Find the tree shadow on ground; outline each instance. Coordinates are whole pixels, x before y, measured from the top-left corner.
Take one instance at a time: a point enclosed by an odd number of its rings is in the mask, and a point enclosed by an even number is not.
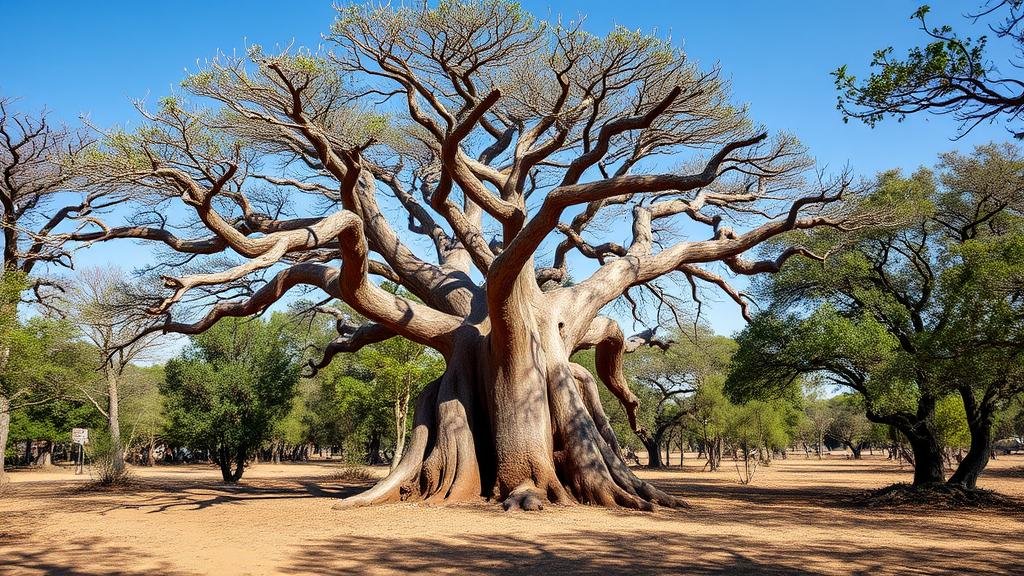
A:
[[[139,550],[107,543],[96,537],[84,537],[75,542],[57,547],[41,545],[31,550],[22,549],[4,550],[4,543],[0,539],[0,574],[42,574],[56,576],[143,576],[157,574],[164,576],[185,576],[191,573],[179,571],[165,561],[157,561]]]
[[[1019,467],[1001,468],[988,468],[982,472],[982,478],[993,478],[1016,479],[1020,479],[1024,480],[1024,466],[1017,466]]]
[[[983,544],[1008,539],[1007,535],[992,526],[1005,519],[1024,522],[1024,508],[941,510],[911,507],[892,509],[881,508],[875,509],[851,508],[847,505],[851,498],[864,492],[863,488],[832,485],[781,487],[762,487],[754,485],[740,485],[722,478],[711,480],[680,476],[675,478],[659,477],[654,484],[671,495],[680,497],[691,504],[690,508],[676,510],[661,508],[650,514],[613,508],[607,511],[612,514],[643,517],[654,525],[670,526],[683,521],[728,529],[736,525],[737,519],[716,509],[709,500],[720,500],[742,508],[743,525],[760,530],[790,530],[802,527],[826,527],[839,533],[846,531],[873,531],[886,532],[911,542],[924,537],[953,545],[967,541]],[[981,519],[981,522],[962,522],[967,519]]]
[[[474,535],[443,539],[424,538],[387,540],[350,536],[305,545],[281,571],[288,574],[359,574],[371,572],[378,574],[473,574],[508,576],[540,574],[609,575],[657,574],[728,575],[764,575],[797,576],[827,572],[861,575],[920,573],[937,574],[1013,574],[1020,566],[1012,555],[996,556],[989,550],[948,550],[937,548],[900,549],[896,548],[865,549],[839,544],[813,547],[799,546],[771,546],[735,535],[725,535],[705,540],[672,532],[648,531],[627,539],[622,533],[580,531],[530,539],[514,536],[492,536]]]
[[[6,497],[13,501],[21,500],[31,504],[43,515],[53,512],[77,512],[105,514],[111,511],[125,508],[138,509],[148,513],[158,513],[176,509],[201,510],[221,505],[235,505],[258,500],[280,500],[300,498],[346,498],[367,489],[372,483],[335,482],[328,479],[292,479],[256,480],[235,484],[227,484],[215,481],[189,481],[172,478],[168,479],[144,479],[124,488],[95,490],[80,484],[61,481],[32,483],[11,491]],[[56,510],[51,504],[55,502],[61,503]]]

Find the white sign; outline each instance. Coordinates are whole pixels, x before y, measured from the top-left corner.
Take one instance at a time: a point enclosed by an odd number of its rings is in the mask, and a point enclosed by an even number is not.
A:
[[[83,445],[88,443],[88,429],[82,428],[73,428],[71,435],[72,442]]]

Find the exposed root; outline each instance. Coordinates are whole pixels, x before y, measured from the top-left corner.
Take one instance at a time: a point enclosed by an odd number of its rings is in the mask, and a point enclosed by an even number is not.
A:
[[[538,511],[543,509],[543,498],[535,488],[531,486],[523,486],[512,491],[502,504],[503,508],[507,511],[515,510],[532,511]]]
[[[333,506],[338,509],[393,502],[407,499],[413,493],[421,471],[421,467],[434,425],[437,393],[440,380],[434,380],[419,395],[414,413],[413,428],[408,447],[399,463],[391,473],[367,491],[342,500]]]
[[[581,396],[588,412],[591,416],[601,436],[613,450],[615,454],[621,457],[622,452],[609,420],[604,412],[596,382],[588,370],[579,364],[571,363],[570,367],[578,385]]]
[[[920,508],[953,509],[1002,509],[1019,511],[1024,504],[1018,500],[989,490],[968,488],[955,484],[940,483],[915,486],[903,482],[886,487],[862,493],[850,499],[842,504],[851,507],[879,509]]]
[[[556,432],[564,453],[560,460],[560,471],[564,481],[578,501],[587,504],[624,507],[641,510],[651,510],[656,505],[679,507],[684,505],[681,501],[662,492],[633,475],[619,453],[617,443],[609,442],[596,422],[606,422],[607,418],[599,402],[585,402],[584,398],[594,387],[592,377],[580,366],[566,363],[553,366],[549,377],[551,413]]]
[[[477,459],[471,420],[466,406],[472,406],[472,392],[469,388],[469,379],[463,370],[448,370],[441,378],[428,385],[417,399],[414,415],[414,426],[408,447],[399,463],[391,473],[366,492],[344,499],[335,505],[336,509],[403,501],[458,502],[479,499],[482,495],[480,469]]]
[[[556,361],[547,366],[547,408],[550,416],[552,440],[548,448],[514,453],[508,464],[515,473],[503,475],[487,455],[495,449],[488,436],[487,414],[471,414],[479,405],[473,403],[473,387],[480,376],[472,363],[451,364],[443,377],[427,386],[417,399],[413,430],[408,448],[396,468],[370,490],[338,502],[336,508],[404,501],[448,503],[478,500],[483,496],[482,479],[487,478],[487,487],[494,486],[491,497],[501,502],[505,510],[538,511],[548,504],[588,504],[650,511],[657,506],[680,508],[687,504],[638,478],[626,464],[599,398],[596,381],[585,368],[565,361]]]

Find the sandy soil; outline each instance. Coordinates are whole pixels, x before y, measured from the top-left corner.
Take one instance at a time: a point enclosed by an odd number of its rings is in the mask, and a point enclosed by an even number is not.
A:
[[[87,479],[65,471],[10,473],[11,484],[0,502],[0,574],[140,575],[245,574],[642,574],[1024,574],[1024,511],[864,511],[839,507],[837,498],[909,478],[909,472],[878,457],[856,462],[836,456],[820,460],[798,457],[781,460],[758,470],[752,485],[741,486],[729,462],[717,473],[700,472],[699,466],[640,474],[693,504],[689,510],[640,513],[580,506],[548,509],[537,513],[505,513],[494,503],[453,506],[402,504],[343,511],[331,509],[336,497],[356,492],[367,484],[337,481],[338,463],[256,465],[238,487],[223,486],[214,468],[197,466],[136,468],[137,487],[112,493],[87,489]],[[994,461],[980,485],[1024,499],[1024,455]]]

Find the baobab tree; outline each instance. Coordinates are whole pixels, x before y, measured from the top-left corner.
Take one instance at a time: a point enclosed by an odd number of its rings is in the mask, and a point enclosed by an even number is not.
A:
[[[744,255],[778,236],[820,226],[851,227],[857,223],[840,205],[851,179],[805,178],[811,166],[798,143],[789,136],[770,137],[730,102],[718,69],[702,70],[666,41],[620,28],[601,38],[572,25],[540,23],[511,2],[485,1],[410,7],[343,7],[329,37],[332,52],[288,51],[269,55],[252,46],[245,57],[220,55],[182,82],[190,97],[169,97],[144,113],[149,123],[133,133],[113,132],[92,158],[92,171],[160,215],[149,224],[82,232],[75,239],[89,241],[119,235],[159,241],[190,260],[191,274],[169,269],[162,279],[169,292],[149,309],[161,319],[150,330],[191,334],[204,331],[222,317],[257,314],[300,285],[345,302],[369,322],[341,333],[313,368],[325,366],[334,355],[400,335],[437,351],[445,358],[446,371],[418,396],[408,448],[390,476],[343,506],[409,499],[452,502],[489,496],[510,509],[576,502],[644,509],[681,502],[635,477],[618,454],[590,373],[568,359],[578,349],[595,347],[598,375],[633,415],[638,404],[622,373],[624,332],[601,310],[630,291],[664,292],[659,282],[670,274],[718,288],[740,303],[747,303],[713,262],[741,275],[773,272],[792,256],[818,257],[805,248],[792,248],[759,261]],[[167,221],[184,204],[208,235],[182,237]],[[620,219],[632,220],[626,244],[592,237]],[[408,299],[380,288],[378,278],[394,282],[416,297]],[[217,301],[202,313],[183,312],[213,298]]]

